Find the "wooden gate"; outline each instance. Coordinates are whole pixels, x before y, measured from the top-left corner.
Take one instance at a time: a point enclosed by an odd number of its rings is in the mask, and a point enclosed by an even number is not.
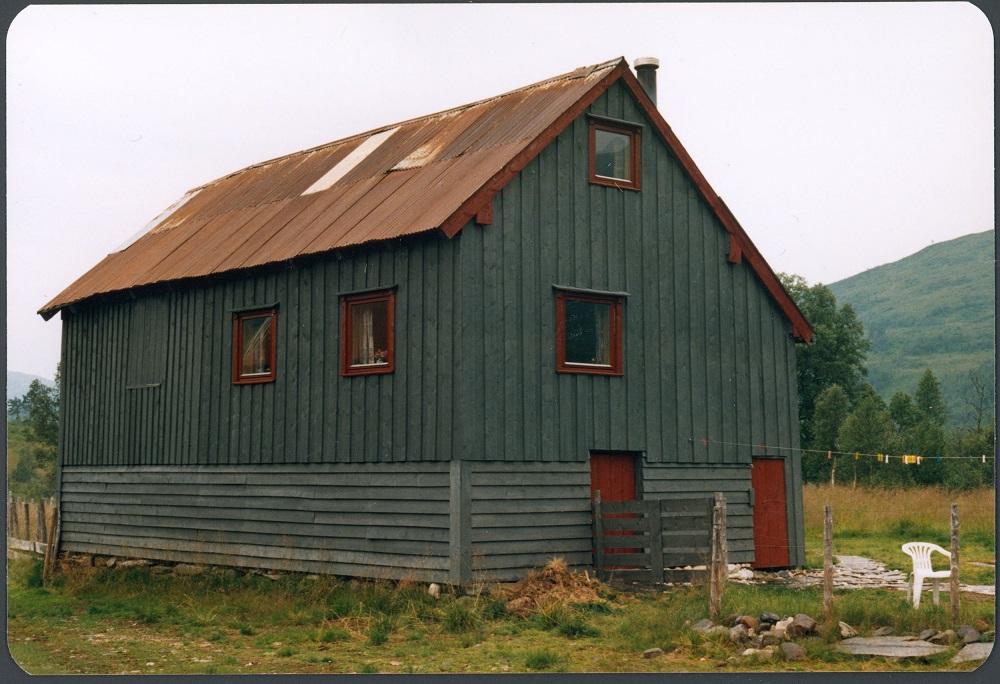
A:
[[[606,581],[614,579],[629,583],[656,584],[664,581],[664,569],[668,567],[707,564],[710,552],[713,498],[666,499],[647,501],[603,501],[601,490],[595,490],[593,499],[594,566],[599,579]],[[628,535],[628,548],[622,548],[625,543],[622,535]]]

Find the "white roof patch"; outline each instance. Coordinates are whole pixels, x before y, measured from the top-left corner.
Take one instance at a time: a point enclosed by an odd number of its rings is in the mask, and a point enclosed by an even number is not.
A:
[[[170,205],[162,212],[139,230],[113,251],[118,252],[125,250],[145,234],[163,223],[173,214],[191,199],[201,191],[201,187],[188,192],[179,199]],[[163,225],[157,232],[165,231],[169,226]]]
[[[304,191],[302,195],[312,194],[330,188],[382,144],[386,140],[399,129],[396,127],[371,135]]]

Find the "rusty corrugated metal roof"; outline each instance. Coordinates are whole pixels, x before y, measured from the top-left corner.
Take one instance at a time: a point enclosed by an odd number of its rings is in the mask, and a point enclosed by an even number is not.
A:
[[[573,105],[616,69],[628,69],[622,58],[580,69],[488,99],[389,126],[250,166],[189,191],[187,200],[123,250],[110,254],[39,310],[47,318],[63,307],[99,295],[175,280],[199,277],[267,264],[363,243],[400,237],[436,229]],[[303,194],[328,175],[340,177],[327,188]],[[348,156],[367,141],[372,143],[358,155]]]
[[[447,236],[453,237],[482,206],[614,82],[621,79],[732,239],[730,260],[747,262],[789,320],[795,337],[810,343],[813,329],[728,207],[715,192],[628,67],[623,57],[563,74],[489,99],[395,124],[253,165],[191,190],[147,232],[124,249],[109,255],[38,311],[45,319],[74,302],[136,287],[239,270],[346,247],[439,229]]]

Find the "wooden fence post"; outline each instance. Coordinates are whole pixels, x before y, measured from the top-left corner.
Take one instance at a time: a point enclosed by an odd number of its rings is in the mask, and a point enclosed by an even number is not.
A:
[[[46,513],[44,517],[47,536],[43,561],[43,583],[47,583],[51,577],[55,561],[55,553],[56,527],[58,514],[58,510],[55,505],[55,500],[51,499],[51,505],[42,508]]]
[[[721,606],[728,569],[726,530],[726,503],[722,493],[716,492],[712,518],[711,551],[711,557],[709,571],[709,604],[710,619],[717,620],[721,612]]]
[[[645,501],[647,522],[647,530],[649,535],[649,544],[651,560],[650,565],[654,584],[661,584],[664,580],[662,533],[662,513],[660,500]]]
[[[959,526],[958,507],[956,502],[951,505],[951,548],[950,571],[950,585],[949,589],[951,618],[953,625],[959,624],[960,601],[959,596]]]
[[[45,512],[45,506],[44,499],[39,499],[35,505],[36,511],[36,515],[38,522],[38,528],[36,537],[36,540],[46,544],[48,539],[47,532],[47,522]]]
[[[825,617],[827,621],[832,620],[833,614],[833,578],[832,529],[833,525],[832,520],[832,507],[827,503],[824,507],[824,530],[823,607]]]
[[[19,520],[22,524],[18,537],[25,540],[30,539],[30,509],[28,501],[21,499],[20,501]]]
[[[602,509],[601,508],[601,496],[600,489],[594,492],[593,509],[593,527],[594,543],[595,565],[595,571],[599,580],[604,580],[604,551]]]

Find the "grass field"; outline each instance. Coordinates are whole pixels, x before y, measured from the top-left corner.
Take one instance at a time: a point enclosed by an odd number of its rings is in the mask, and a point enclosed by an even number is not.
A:
[[[677,588],[658,594],[602,593],[603,601],[575,606],[554,604],[524,619],[507,613],[503,602],[483,593],[467,598],[427,596],[424,585],[353,581],[288,575],[276,580],[230,572],[188,577],[157,575],[146,569],[77,568],[62,574],[43,588],[36,563],[22,559],[11,564],[9,576],[9,647],[17,662],[30,673],[192,673],[649,671],[832,670],[863,671],[974,669],[975,664],[949,665],[954,649],[930,659],[895,662],[886,659],[845,656],[834,651],[835,635],[827,624],[819,636],[801,641],[809,656],[804,662],[726,662],[741,650],[724,640],[703,639],[683,626],[707,615],[706,593],[702,587]],[[815,558],[816,523],[826,494],[837,511],[855,506],[848,536],[837,540],[838,549],[893,561],[893,546],[904,531],[935,532],[947,521],[948,496],[943,493],[894,493],[892,508],[903,512],[889,516],[874,503],[862,511],[862,502],[873,500],[849,489],[826,492],[812,488],[805,492],[810,560]],[[879,626],[892,626],[900,633],[950,626],[946,609],[927,602],[915,612],[901,591],[856,590],[836,593],[836,617],[853,625],[863,634]],[[784,615],[802,612],[821,617],[820,590],[729,584],[722,614],[774,612]],[[993,599],[963,595],[961,620],[982,630],[995,628]],[[964,518],[963,536],[992,531],[992,513],[970,511]],[[963,510],[992,503],[992,494],[976,492],[958,500]],[[645,660],[643,649],[661,647],[665,655]],[[989,546],[968,540],[971,555]],[[945,514],[935,513],[943,501]]]
[[[964,584],[994,584],[995,569],[974,564],[992,562],[995,558],[995,494],[992,488],[953,493],[939,488],[878,489],[820,485],[805,485],[804,490],[804,513],[806,533],[807,566],[822,567],[823,537],[823,506],[828,503],[832,506],[834,525],[834,553],[865,556],[884,562],[888,567],[908,571],[913,564],[900,548],[907,541],[929,541],[950,550],[950,505],[958,503],[960,527],[960,577]],[[942,556],[936,556],[935,563],[942,563]],[[947,568],[946,559],[940,567]]]

